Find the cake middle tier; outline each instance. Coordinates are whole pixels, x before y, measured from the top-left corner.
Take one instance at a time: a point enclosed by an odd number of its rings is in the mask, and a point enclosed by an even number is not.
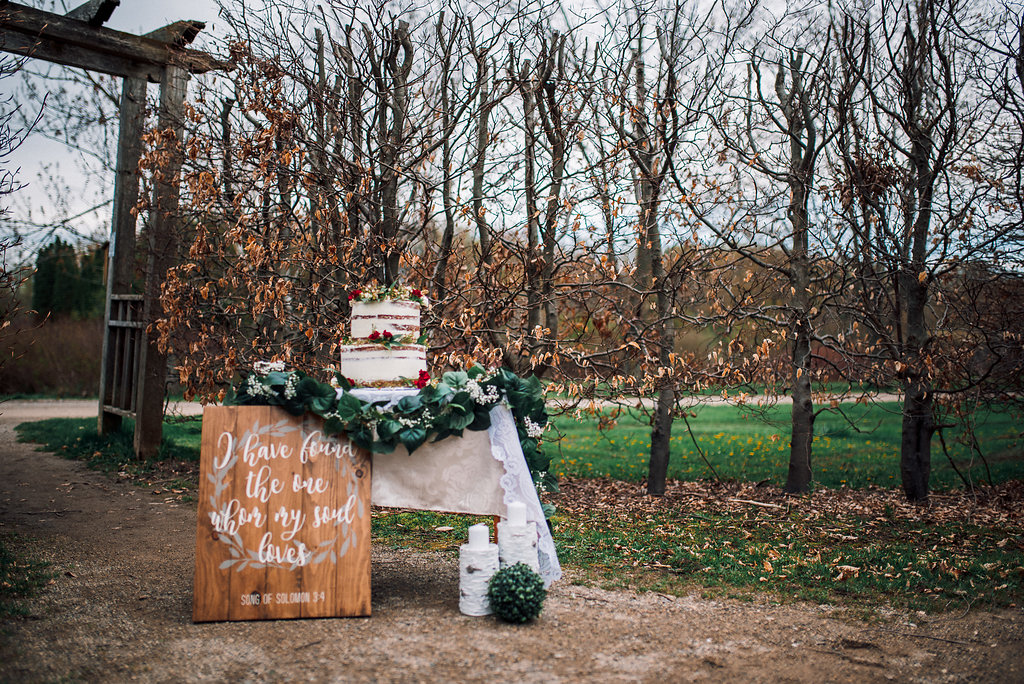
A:
[[[370,343],[362,344],[358,343],[343,345],[340,352],[340,373],[355,385],[411,385],[420,378],[420,371],[427,371],[426,346],[417,344],[398,344],[388,347],[380,344]]]
[[[414,340],[420,335],[420,303],[412,301],[392,300],[370,302],[354,302],[351,313],[350,334],[353,339],[368,338],[375,331],[381,333],[386,331],[399,338],[409,336]]]

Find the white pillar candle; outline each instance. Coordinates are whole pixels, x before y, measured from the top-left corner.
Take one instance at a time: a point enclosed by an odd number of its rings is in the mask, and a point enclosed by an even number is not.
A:
[[[469,526],[468,543],[468,547],[475,551],[485,549],[489,544],[490,528],[484,523]]]
[[[500,567],[506,567],[521,562],[526,564],[534,571],[539,573],[538,539],[536,523],[530,521],[516,526],[510,522],[498,522],[498,536],[499,558]],[[510,504],[510,518],[512,505]]]
[[[526,524],[526,505],[522,502],[517,501],[508,504],[508,524],[514,527],[520,527]]]
[[[487,593],[489,581],[499,568],[499,552],[498,545],[489,543],[490,529],[485,523],[469,527],[469,542],[460,547],[459,563],[460,575],[460,612],[472,616],[481,616],[491,614],[491,610]]]

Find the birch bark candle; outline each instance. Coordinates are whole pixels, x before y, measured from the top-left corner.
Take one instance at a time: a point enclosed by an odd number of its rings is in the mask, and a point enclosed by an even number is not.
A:
[[[508,505],[508,516],[506,521],[498,523],[498,535],[499,561],[500,567],[510,566],[520,562],[524,563],[539,574],[539,559],[537,549],[537,539],[536,523],[526,521],[526,506],[521,502],[513,502]]]
[[[488,615],[492,612],[487,595],[489,581],[499,567],[498,545],[489,543],[490,531],[486,523],[470,526],[468,543],[461,546],[459,559],[460,577],[460,612],[472,616]]]

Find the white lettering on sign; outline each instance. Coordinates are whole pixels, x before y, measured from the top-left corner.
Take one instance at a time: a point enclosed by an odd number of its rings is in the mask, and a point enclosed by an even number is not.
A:
[[[345,457],[351,458],[355,455],[350,442],[341,443],[336,440],[322,440],[323,434],[319,431],[312,431],[305,439],[300,454],[300,461],[305,464],[307,461],[316,459],[320,455],[332,456],[338,459]]]
[[[247,440],[243,451],[242,460],[252,468],[260,461],[271,461],[279,458],[284,459],[288,459],[292,452],[289,446],[272,442],[268,445],[261,444],[257,434],[250,434]]]
[[[354,518],[355,509],[357,502],[357,497],[353,494],[349,498],[345,506],[341,508],[337,508],[322,506],[315,506],[313,516],[313,527],[316,528],[333,522],[334,526],[343,523],[351,523]]]
[[[298,566],[305,566],[314,554],[300,541],[286,547],[280,547],[272,543],[273,535],[268,532],[263,535],[258,548],[258,557],[260,562],[265,563],[290,564]]]
[[[281,506],[278,511],[274,516],[273,520],[286,526],[285,530],[281,536],[283,540],[290,541],[303,528],[306,518],[305,514],[301,510],[289,509]]]
[[[329,488],[329,482],[320,478],[314,478],[312,477],[303,479],[297,472],[293,475],[292,492],[304,491],[311,495],[323,493]]]
[[[218,439],[217,445],[218,449],[226,436],[228,444],[221,461],[214,458],[213,466],[214,470],[220,470],[226,467],[227,463],[230,461],[234,448],[234,438],[233,434],[225,430]]]
[[[239,528],[247,524],[251,524],[256,527],[262,527],[266,521],[266,516],[255,506],[248,510],[242,507],[238,499],[232,499],[222,508],[218,511],[211,511],[209,515],[215,531],[233,535],[238,532]]]
[[[264,503],[268,501],[271,495],[280,493],[284,488],[284,484],[278,480],[271,477],[271,470],[270,466],[264,465],[255,473],[251,471],[246,474],[246,496],[250,498],[254,498]]]
[[[291,592],[289,593],[279,592],[274,595],[276,602],[282,604],[305,603],[313,603],[324,602],[326,599],[326,593],[322,591],[305,591],[303,592]]]
[[[254,591],[254,592],[247,594],[242,594],[240,597],[240,604],[244,606],[249,606],[268,605],[273,604],[274,594],[270,593],[262,593]]]

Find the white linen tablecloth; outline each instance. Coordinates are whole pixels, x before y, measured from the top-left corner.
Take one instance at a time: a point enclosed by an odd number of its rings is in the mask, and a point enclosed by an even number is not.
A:
[[[491,411],[491,427],[485,432],[464,431],[461,438],[451,437],[436,443],[427,442],[410,455],[402,445],[390,453],[373,455],[371,503],[381,506],[507,517],[508,503],[522,501],[527,507],[527,520],[535,522],[538,533],[540,573],[547,587],[562,575],[554,544],[520,444],[513,416],[508,407],[498,403]],[[403,397],[418,393],[413,388],[359,389],[350,391],[355,397],[368,402],[385,401],[392,405]]]

